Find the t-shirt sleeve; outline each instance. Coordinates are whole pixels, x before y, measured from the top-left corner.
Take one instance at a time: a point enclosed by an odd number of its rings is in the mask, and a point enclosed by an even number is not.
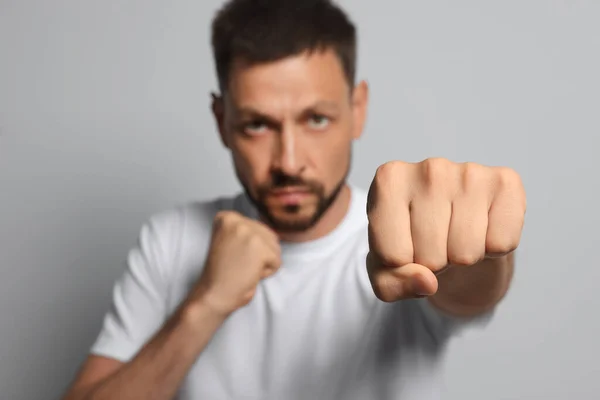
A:
[[[454,336],[458,336],[466,330],[474,328],[483,328],[487,326],[493,318],[495,312],[495,308],[485,313],[472,317],[457,317],[444,312],[434,306],[427,298],[414,300],[415,304],[426,328],[438,341],[445,341]]]
[[[109,310],[104,317],[101,331],[91,349],[92,354],[112,358],[124,362],[130,361],[144,345],[161,327],[167,316],[167,302],[169,279],[175,266],[176,233],[172,226],[173,215],[165,215],[152,219],[142,227],[137,244],[128,254],[125,271],[113,286],[112,302]]]

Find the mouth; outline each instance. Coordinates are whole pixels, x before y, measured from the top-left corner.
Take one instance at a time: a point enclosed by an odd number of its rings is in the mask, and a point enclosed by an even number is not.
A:
[[[298,204],[312,194],[307,188],[291,187],[287,188],[280,188],[269,191],[269,197],[276,201],[287,205]]]

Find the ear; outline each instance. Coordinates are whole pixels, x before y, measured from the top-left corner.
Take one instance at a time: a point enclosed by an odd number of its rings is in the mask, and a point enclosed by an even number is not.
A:
[[[229,148],[229,146],[226,133],[225,124],[224,101],[223,96],[220,96],[213,92],[211,95],[212,100],[211,105],[212,112],[214,117],[221,140],[221,141],[226,148]]]
[[[358,139],[362,136],[367,116],[369,96],[369,88],[367,82],[363,80],[354,87],[352,96],[353,118],[353,139]]]

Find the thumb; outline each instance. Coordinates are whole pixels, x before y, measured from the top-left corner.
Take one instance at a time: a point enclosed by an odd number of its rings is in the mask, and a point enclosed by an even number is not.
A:
[[[411,263],[398,268],[398,272],[405,276],[404,291],[409,298],[426,297],[433,295],[438,291],[438,281],[435,273],[428,268],[422,265],[414,263]]]
[[[428,268],[422,265],[414,263],[410,263],[399,267],[392,267],[383,265],[375,261],[375,257],[370,254],[367,258],[367,268],[370,281],[376,295],[381,301],[390,302],[401,300],[424,297],[434,295],[438,289],[438,281],[434,273]]]

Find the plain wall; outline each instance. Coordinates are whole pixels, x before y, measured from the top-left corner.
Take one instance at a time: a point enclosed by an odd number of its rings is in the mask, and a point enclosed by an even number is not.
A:
[[[95,338],[109,303],[113,282],[123,271],[126,252],[135,242],[139,227],[151,214],[184,202],[238,191],[228,155],[220,145],[209,110],[209,92],[216,88],[209,42],[209,22],[221,0],[96,0],[0,0],[0,398],[11,400],[56,399],[64,391]],[[417,161],[433,156],[512,167],[521,173],[528,193],[528,211],[514,284],[491,326],[486,331],[472,332],[454,341],[447,362],[446,399],[502,400],[511,399],[596,399],[600,397],[598,263],[600,213],[598,193],[600,114],[600,2],[591,0],[457,1],[377,1],[343,0],[360,29],[359,75],[371,84],[371,107],[365,135],[356,145],[351,181],[366,189],[378,164],[394,159]]]

